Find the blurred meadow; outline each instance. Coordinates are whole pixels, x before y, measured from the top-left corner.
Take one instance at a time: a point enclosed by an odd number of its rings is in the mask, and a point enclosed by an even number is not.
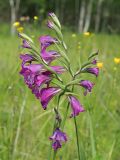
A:
[[[91,32],[78,32],[70,25],[63,25],[62,29],[65,41],[68,47],[68,52],[74,72],[84,61],[86,61],[89,54],[99,50],[99,62],[103,64],[100,68],[100,73],[97,78],[91,75],[88,78],[96,82],[91,94],[87,94],[86,98],[83,94],[83,89],[79,87],[74,88],[80,95],[80,100],[86,111],[77,116],[78,131],[79,135],[81,160],[120,160],[120,105],[119,101],[120,95],[120,61],[115,59],[120,59],[120,36],[119,31],[114,33],[109,33],[109,31],[96,33],[91,29]],[[17,32],[13,35],[11,35],[10,30],[11,26],[8,20],[4,23],[1,19],[0,34],[0,107],[0,160],[47,160],[50,146],[49,138],[51,135],[53,129],[54,113],[53,108],[56,104],[57,99],[55,96],[48,106],[47,110],[43,110],[39,101],[35,97],[24,83],[23,77],[19,74],[21,67],[21,61],[19,57],[20,53],[23,52],[20,46],[22,42],[18,37]],[[74,122],[68,115],[64,130],[64,131],[68,133],[68,141],[58,152],[56,160],[78,160]],[[24,28],[24,32],[32,38],[40,49],[40,45],[38,39],[41,35],[55,35],[51,30],[46,28],[46,19],[39,23],[37,19],[31,17],[31,22],[26,22],[21,26]],[[62,98],[60,102],[60,109],[62,117],[64,116],[67,103],[66,99]],[[65,72],[63,76],[64,81],[67,82],[69,78]],[[42,10],[37,17],[39,18],[42,13]],[[23,53],[27,53],[26,48]],[[15,20],[19,22],[19,18]]]

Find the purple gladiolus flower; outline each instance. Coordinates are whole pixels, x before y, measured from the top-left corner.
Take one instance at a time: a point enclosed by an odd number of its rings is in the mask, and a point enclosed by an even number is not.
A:
[[[52,145],[52,147],[55,151],[56,150],[62,147],[62,146],[59,141],[54,141]]]
[[[89,73],[93,74],[97,77],[99,73],[99,68],[95,67],[96,68],[86,68],[86,71]]]
[[[40,74],[42,75],[37,75],[35,78],[35,84],[40,87],[41,85],[47,83],[51,81],[51,77],[46,75]]]
[[[44,110],[45,110],[49,102],[57,93],[61,91],[61,89],[59,88],[51,87],[47,87],[49,88],[45,88],[41,89],[40,96],[39,95],[41,103]]]
[[[22,65],[23,65],[28,62],[30,62],[34,60],[34,57],[32,55],[28,54],[21,54],[20,57],[22,61]]]
[[[83,80],[81,81],[80,82],[80,86],[84,87],[86,90],[84,93],[85,97],[87,94],[87,92],[91,92],[92,89],[94,85],[95,84],[87,80]]]
[[[54,38],[48,35],[44,36],[42,36],[39,38],[39,42],[40,40],[42,50],[45,49],[52,44],[56,43],[57,41],[58,43],[57,39]]]
[[[43,65],[39,64],[32,64],[28,65],[22,65],[22,70],[21,68],[20,74],[24,76],[25,83],[30,87],[30,86],[34,84],[35,80],[35,76],[38,74],[39,74],[43,71],[44,71]]]
[[[30,71],[30,70],[23,68],[22,69],[20,72],[21,75],[23,75],[25,82],[28,86],[30,86],[34,84],[34,82],[35,74]]]
[[[73,96],[70,96],[68,97],[69,99],[72,110],[71,116],[69,117],[74,117],[78,115],[79,115],[80,112],[84,112],[85,111],[83,107],[77,99]]]
[[[61,56],[58,54],[58,52],[51,50],[50,51],[42,50],[41,55],[42,58],[48,63],[49,63],[55,59]]]
[[[58,150],[56,149],[61,148],[62,144],[62,142],[66,142],[67,140],[67,138],[66,133],[62,132],[58,127],[54,132],[52,136],[51,135],[50,140],[54,141],[53,142],[52,146],[54,150]]]
[[[30,70],[32,73],[37,73],[35,74],[41,73],[45,71],[46,71],[43,65],[41,64],[31,64],[29,65],[24,65],[23,68],[26,69]]]
[[[31,49],[31,47],[29,43],[28,44],[27,40],[23,39],[23,42],[22,47],[25,48]]]

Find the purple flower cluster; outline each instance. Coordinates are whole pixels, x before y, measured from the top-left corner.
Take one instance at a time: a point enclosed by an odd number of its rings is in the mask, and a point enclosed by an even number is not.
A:
[[[40,102],[44,110],[46,109],[50,101],[56,94],[60,93],[59,96],[61,96],[62,92],[64,96],[67,91],[68,91],[67,98],[72,110],[70,117],[75,117],[79,115],[80,113],[85,111],[85,110],[79,101],[71,92],[73,92],[69,86],[61,84],[62,85],[57,85],[53,86],[52,82],[58,75],[64,73],[68,68],[68,72],[70,72],[70,64],[68,64],[68,60],[67,59],[66,69],[62,66],[52,66],[51,63],[58,58],[62,57],[65,61],[63,64],[66,62],[66,56],[61,57],[64,54],[61,54],[56,51],[52,50],[48,50],[48,47],[56,43],[59,45],[60,40],[52,37],[48,35],[42,36],[39,39],[41,49],[40,53],[34,54],[35,50],[31,44],[31,42],[27,39],[20,35],[20,36],[23,40],[22,47],[28,49],[29,51],[28,53],[22,54],[20,56],[21,61],[22,59],[21,69],[20,73],[24,78],[25,83]],[[56,150],[62,147],[62,143],[66,142],[67,138],[66,133],[62,132],[60,128],[59,118],[56,118],[57,123],[56,124],[55,129],[52,136],[51,135],[50,139],[53,143],[52,144],[53,149]],[[89,67],[88,69],[87,65],[84,65],[84,67],[77,71],[74,75],[70,73],[72,77],[72,81],[74,81],[77,75],[81,73],[89,73],[94,75],[97,77],[99,73],[99,69],[96,67]],[[62,34],[61,31],[61,26],[59,22],[59,21],[54,13],[49,13],[53,21],[48,21],[47,26],[51,29],[57,28],[56,33],[59,29],[59,33]],[[94,85],[95,84],[88,80],[78,80],[80,81],[76,84],[85,89],[84,94],[86,96],[88,92],[91,92]],[[94,59],[90,62],[89,62],[92,66],[97,64],[95,63],[97,63],[96,59]],[[63,40],[61,40],[63,45],[64,48],[65,44]],[[55,117],[59,117],[59,113],[56,110],[57,116]],[[65,87],[60,87],[63,86]]]
[[[58,150],[56,149],[61,148],[62,144],[62,143],[67,141],[67,138],[66,133],[63,132],[58,128],[57,127],[53,134],[50,138],[51,142],[52,140],[53,142],[52,146],[54,150]]]
[[[49,70],[47,70],[43,64],[38,64],[38,63],[36,59],[33,56],[33,55],[26,53],[28,54],[21,54],[20,57],[22,61],[21,69],[20,73],[24,78],[24,80],[25,82],[32,91],[32,93],[37,97],[35,98],[39,99],[42,105],[43,109],[47,109],[46,108],[49,102],[57,93],[61,91],[61,89],[57,87],[54,87],[50,86],[50,83],[53,77],[53,73]],[[55,51],[46,51],[47,47],[57,42],[58,41],[54,38],[51,38],[53,37],[46,35],[48,36],[42,36],[39,38],[41,46],[41,56],[42,58],[49,66],[56,74],[62,74],[65,70],[65,68],[61,66],[50,66],[50,63],[57,58],[61,56]],[[31,47],[27,40],[23,40],[23,48],[26,48],[31,49]],[[33,63],[33,62],[37,62],[37,63]]]

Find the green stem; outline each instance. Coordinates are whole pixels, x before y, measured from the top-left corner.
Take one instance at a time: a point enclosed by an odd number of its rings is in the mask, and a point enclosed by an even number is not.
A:
[[[69,101],[67,107],[65,114],[61,128],[63,131],[65,124],[65,122],[67,118],[69,106]]]
[[[53,160],[55,160],[57,152],[58,151],[54,151],[53,158]]]
[[[76,117],[74,117],[74,121],[76,134],[76,139],[78,152],[78,159],[80,160],[80,152],[79,141],[78,130],[77,126]]]
[[[77,144],[78,156],[79,160],[80,160],[80,149],[79,142],[78,129],[77,124],[76,117],[74,117],[74,121],[76,134],[76,140]],[[72,87],[72,92],[74,89],[74,84]],[[76,75],[73,77],[73,81],[75,79]]]

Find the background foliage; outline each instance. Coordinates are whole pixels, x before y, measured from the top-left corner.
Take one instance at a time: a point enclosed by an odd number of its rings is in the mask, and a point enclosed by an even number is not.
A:
[[[105,32],[112,33],[116,33],[120,32],[120,22],[119,24],[120,18],[120,1],[118,0],[68,0],[24,0],[26,1],[20,0],[19,6],[19,10],[16,16],[16,21],[17,19],[18,21],[21,16],[30,16],[31,19],[35,15],[39,16],[40,20],[41,23],[43,21],[42,20],[46,19],[47,13],[51,11],[56,13],[62,23],[63,24],[77,31],[78,31],[79,26],[80,14],[82,7],[85,9],[84,22],[84,24],[87,17],[87,12],[89,12],[89,8],[91,4],[91,12],[89,13],[90,17],[90,25],[88,29],[90,31]],[[10,22],[11,12],[10,1],[12,1],[15,5],[17,4],[19,0],[4,0],[5,1],[0,1],[0,22]],[[96,19],[98,15],[99,19],[100,17],[100,21],[98,25],[98,29],[95,29],[98,22]],[[84,3],[85,5],[82,4]]]
[[[80,13],[83,0],[24,0],[26,1],[21,0],[18,13],[16,15],[16,20],[19,20],[21,16],[30,16],[30,21],[23,23],[24,31],[33,38],[39,48],[38,36],[48,34],[53,35],[52,32],[44,27],[46,18],[49,11],[54,11],[59,17],[63,25],[64,34],[64,38],[69,50],[68,52],[72,63],[73,69],[75,70],[79,63],[87,58],[89,54],[99,49],[99,60],[103,63],[103,67],[100,71],[100,75],[97,79],[91,75],[91,81],[93,78],[96,84],[93,90],[93,92],[86,97],[84,97],[79,87],[75,88],[80,92],[80,101],[85,106],[86,112],[80,114],[77,118],[79,129],[80,148],[82,160],[120,160],[120,105],[119,101],[120,93],[120,64],[115,64],[114,59],[115,57],[120,58],[120,38],[119,34],[120,30],[120,25],[119,21],[120,17],[120,0],[103,0],[100,14],[99,32],[103,32],[98,34],[94,33],[95,29],[95,21],[97,10],[98,1],[94,0],[92,2],[92,9],[89,29],[87,30],[92,32],[88,37],[81,33],[75,33],[78,32]],[[49,145],[50,145],[48,137],[50,136],[52,132],[54,115],[53,112],[53,108],[56,103],[56,97],[52,100],[46,111],[43,111],[39,101],[35,99],[34,95],[31,93],[25,85],[23,79],[19,74],[20,68],[20,60],[19,58],[21,41],[17,38],[17,34],[14,36],[10,36],[11,8],[8,0],[0,1],[0,24],[1,22],[0,31],[0,160],[46,160],[48,155]],[[73,120],[68,117],[65,127],[65,131],[69,134],[69,140],[60,151],[57,156],[57,160],[78,160]],[[66,102],[63,98],[60,105],[62,117],[66,106]],[[35,15],[39,17],[37,24],[32,20]],[[85,0],[86,7],[88,6],[90,1]],[[64,79],[66,82],[68,77],[64,74]]]

